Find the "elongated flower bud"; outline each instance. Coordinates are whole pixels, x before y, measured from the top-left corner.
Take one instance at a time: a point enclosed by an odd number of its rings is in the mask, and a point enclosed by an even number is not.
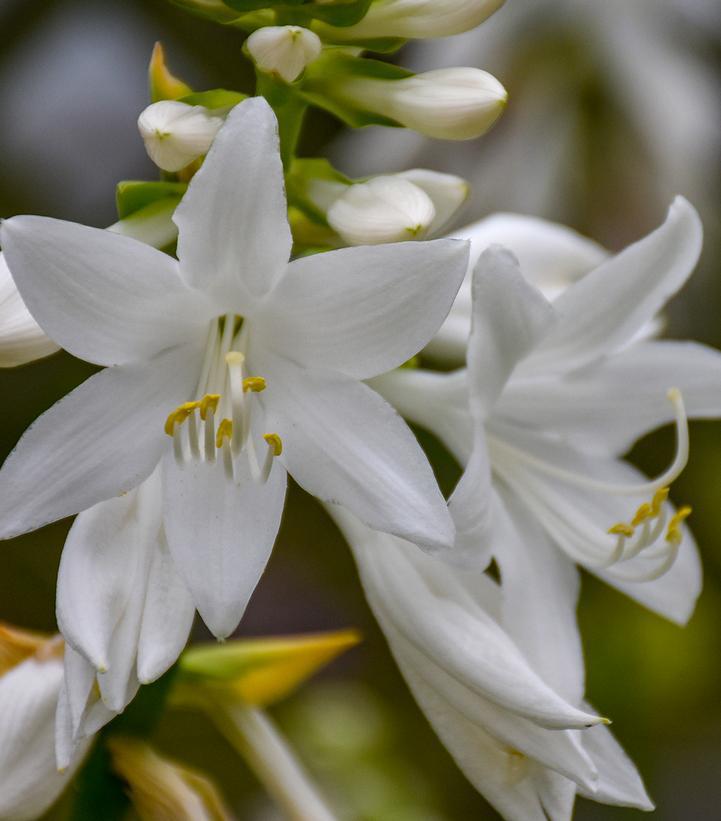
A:
[[[327,214],[328,223],[348,244],[355,245],[377,244],[424,238],[435,217],[435,208],[428,194],[408,180],[397,176],[389,175],[376,177],[368,181],[350,186],[330,207]]]
[[[320,55],[322,47],[321,40],[313,31],[297,26],[274,26],[259,29],[252,33],[246,41],[247,51],[259,69],[278,76],[287,83],[295,81],[310,63]]]
[[[223,122],[222,118],[213,116],[203,106],[192,106],[175,100],[163,100],[150,105],[141,114],[138,120],[138,127],[145,144],[146,150],[153,162],[165,171],[177,172],[207,152]]]
[[[411,38],[430,38],[443,37],[461,33],[476,27],[499,8],[506,0],[377,0],[370,7],[364,18],[357,24],[343,28],[325,27],[319,28],[322,35],[334,40],[347,42],[355,40],[390,37]]]
[[[480,136],[492,126],[504,108],[507,98],[506,90],[491,74],[475,68],[460,67],[431,71],[399,79],[382,79],[370,77],[344,78],[343,97],[370,111],[392,119],[404,126],[434,138],[457,140],[471,139]]]

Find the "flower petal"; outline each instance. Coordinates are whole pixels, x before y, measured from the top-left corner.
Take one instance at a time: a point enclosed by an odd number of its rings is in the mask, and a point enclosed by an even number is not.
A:
[[[280,524],[286,488],[286,475],[282,465],[275,460],[268,481],[264,484],[254,482],[249,473],[242,476],[239,485],[227,478],[221,458],[212,464],[192,461],[180,468],[169,453],[163,463],[164,519],[170,553],[192,595],[199,613],[214,635],[223,639],[235,630],[268,561]],[[237,464],[242,469],[242,455]]]
[[[554,310],[542,294],[525,280],[513,255],[499,246],[492,246],[481,255],[473,275],[473,316],[467,356],[471,411],[483,419],[489,415],[515,367],[552,329],[556,319]]]
[[[413,242],[349,248],[296,259],[257,319],[264,344],[304,365],[335,370],[357,378],[367,378],[399,366],[419,351],[435,333],[450,309],[466,268],[468,248],[465,243],[452,240],[438,240],[430,242]]]
[[[721,352],[692,342],[650,341],[635,344],[586,368],[558,379],[514,379],[508,385],[496,408],[497,413],[504,418],[522,425],[559,433],[592,447],[598,447],[619,454],[624,452],[640,437],[675,418],[673,406],[667,399],[667,391],[674,386],[682,393],[687,414],[691,418],[712,419],[721,417]]]
[[[509,249],[518,260],[524,277],[550,300],[554,299],[572,283],[597,266],[606,258],[607,252],[599,245],[564,226],[534,217],[507,213],[497,213],[451,233],[454,238],[470,240],[471,248],[468,271],[449,316],[437,335],[426,348],[426,353],[435,358],[463,361],[470,331],[472,307],[471,289],[472,273],[482,253],[493,244],[499,244]]]
[[[583,732],[581,739],[584,747],[590,755],[599,772],[599,779],[596,791],[590,794],[581,787],[579,793],[590,799],[607,804],[631,807],[646,811],[654,810],[654,806],[647,793],[637,769],[607,727],[599,726]]]
[[[670,208],[666,221],[656,230],[607,261],[566,291],[554,304],[560,318],[556,328],[523,365],[523,372],[529,374],[563,372],[580,367],[620,348],[654,317],[665,304],[684,284],[697,262],[702,245],[702,228],[697,212],[684,198],[678,196]]]
[[[173,218],[179,230],[178,254],[182,276],[192,286],[212,293],[225,303],[225,312],[231,308],[240,314],[247,314],[248,307],[269,292],[285,271],[289,259],[292,241],[287,219],[286,202],[275,115],[263,98],[251,98],[236,106],[217,135],[201,169],[195,175]]]
[[[4,256],[0,252],[0,367],[13,367],[45,357],[58,350],[58,346],[48,338],[34,319],[23,302],[12,278]]]
[[[0,538],[9,538],[78,512],[135,487],[151,473],[166,446],[163,424],[168,413],[194,391],[200,366],[202,349],[187,345],[160,354],[149,362],[111,368],[93,376],[43,414],[25,433],[0,470]]]
[[[168,670],[180,655],[188,640],[195,613],[195,608],[191,594],[172,560],[164,533],[162,530],[159,539],[152,556],[148,577],[145,604],[137,650],[137,675],[141,683],[146,684],[155,680]]]
[[[108,231],[43,217],[20,216],[3,221],[1,233],[5,257],[22,298],[35,319],[52,339],[75,356],[100,365],[114,365],[145,359],[172,345],[184,342],[211,316],[202,296],[191,291],[179,277],[177,263],[173,258],[139,241]]]
[[[291,475],[304,489],[323,500],[343,505],[372,527],[401,536],[429,550],[450,547],[454,540],[454,528],[445,503],[424,453],[403,420],[379,395],[363,384],[337,373],[299,368],[287,359],[266,355],[262,372],[268,376],[268,390],[262,394],[271,429],[280,435],[284,444],[282,459]]]

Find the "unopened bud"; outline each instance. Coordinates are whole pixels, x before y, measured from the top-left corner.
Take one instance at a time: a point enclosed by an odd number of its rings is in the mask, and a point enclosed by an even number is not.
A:
[[[466,180],[458,176],[425,169],[413,169],[397,174],[397,176],[410,182],[421,189],[430,197],[435,209],[435,217],[428,230],[428,235],[437,235],[450,221],[468,198],[470,191],[470,186]]]
[[[333,204],[328,210],[327,219],[331,227],[350,245],[368,245],[424,238],[436,215],[432,200],[422,189],[411,182],[398,176],[389,175],[376,177],[366,182],[351,185]]]
[[[145,144],[146,150],[151,159],[162,169],[169,172],[179,171],[201,156],[207,153],[215,136],[223,123],[222,118],[213,116],[203,106],[193,106],[177,101],[165,100],[151,104],[141,114],[138,120],[138,127]]]
[[[272,26],[258,29],[249,36],[246,42],[247,49],[254,62],[260,70],[278,76],[287,83],[292,83],[299,77],[308,65],[320,55],[322,48],[321,40],[313,31],[297,26]]]
[[[492,126],[506,105],[507,94],[500,82],[490,74],[477,68],[460,67],[431,71],[399,79],[381,79],[370,77],[343,77],[342,95],[356,105],[394,120],[402,125],[434,138],[457,140],[471,139],[480,136]]]
[[[361,21],[349,27],[321,27],[321,34],[337,41],[342,42],[365,39],[392,37],[407,38],[430,38],[450,36],[464,32],[476,27],[497,10],[506,0],[430,0],[376,0]]]

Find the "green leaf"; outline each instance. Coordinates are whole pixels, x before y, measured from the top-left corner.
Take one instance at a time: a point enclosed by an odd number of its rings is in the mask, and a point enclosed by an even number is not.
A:
[[[187,189],[187,183],[169,182],[121,181],[116,188],[116,206],[119,219],[124,219],[152,203],[171,197],[181,198]]]
[[[194,92],[179,98],[181,102],[191,105],[199,105],[216,112],[225,111],[229,110],[244,100],[247,99],[248,95],[236,91],[219,88],[200,92]]]

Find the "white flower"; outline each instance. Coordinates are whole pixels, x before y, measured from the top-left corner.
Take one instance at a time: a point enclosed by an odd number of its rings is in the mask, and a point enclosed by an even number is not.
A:
[[[476,517],[467,527],[469,544],[476,544],[476,561],[482,564],[494,556],[504,574],[504,546],[487,523],[493,508],[486,487],[504,488],[519,501],[517,516],[541,526],[549,538],[571,559],[660,614],[683,624],[689,617],[700,589],[701,571],[694,541],[682,522],[690,509],[674,510],[666,500],[669,486],[685,465],[688,449],[686,414],[700,418],[721,416],[721,357],[716,351],[690,343],[648,340],[638,336],[691,274],[701,248],[701,227],[695,210],[679,197],[661,227],[568,287],[552,305],[523,278],[511,254],[493,248],[483,254],[475,272],[473,330],[469,344],[467,370],[445,374],[406,370],[374,380],[374,386],[411,419],[434,430],[462,464],[471,465],[481,487],[476,492]],[[671,420],[676,422],[678,446],[670,467],[651,481],[619,458],[638,437]]]
[[[207,152],[223,122],[222,118],[211,115],[208,110],[200,106],[194,106],[175,100],[164,100],[150,104],[138,117],[138,127],[148,154],[155,164],[165,171],[177,172]]]
[[[347,76],[343,78],[342,96],[357,106],[382,115],[430,137],[453,140],[467,140],[480,136],[493,125],[502,112],[507,100],[505,89],[492,75],[479,69],[462,67],[430,71],[399,79],[385,79]]]
[[[430,38],[445,37],[463,32],[476,27],[502,6],[505,0],[428,0],[376,0],[360,22],[348,27],[319,26],[318,29],[323,36],[340,42],[352,40],[395,37],[402,38]]]
[[[248,38],[246,42],[247,49],[258,68],[267,73],[276,74],[286,82],[291,83],[299,77],[308,65],[320,55],[322,48],[321,40],[313,31],[297,26],[268,26],[256,30]]]
[[[47,637],[29,634],[0,625],[0,818],[10,821],[39,818],[58,797],[69,781],[87,749],[87,744],[81,746],[72,762],[68,760],[69,768],[62,773],[57,770],[54,751],[54,718],[63,679],[63,645],[59,636]]]
[[[236,106],[176,212],[179,262],[143,244],[109,232],[40,217],[16,217],[2,223],[3,249],[23,299],[44,330],[73,355],[107,367],[54,406],[29,429],[0,472],[0,535],[6,538],[80,511],[137,487],[161,464],[164,530],[171,555],[204,619],[217,636],[233,631],[267,562],[282,514],[287,469],[308,492],[347,506],[371,526],[403,536],[431,549],[453,544],[453,526],[426,459],[408,428],[385,401],[359,381],[402,364],[429,340],[447,313],[465,271],[468,244],[449,240],[341,250],[287,262],[291,246],[274,116],[265,102],[257,98]]]
[[[395,174],[378,176],[345,188],[339,183],[326,183],[324,192],[330,201],[327,211],[328,223],[349,245],[375,244],[413,239],[419,240],[437,234],[466,200],[469,190],[465,181],[458,177],[422,169],[413,169]]]
[[[500,586],[481,571],[458,570],[438,558],[428,557],[404,541],[369,530],[344,510],[330,511],[353,550],[368,600],[388,640],[392,652],[412,692],[440,738],[469,780],[505,818],[517,821],[570,818],[576,793],[607,803],[653,809],[635,769],[599,718],[583,702],[583,662],[575,618],[579,574],[545,541],[536,542],[533,532],[518,534],[501,507],[496,525],[508,553],[524,563],[525,571],[515,579],[509,596],[505,578]],[[459,527],[474,510],[460,510]],[[475,500],[455,498],[456,509]],[[540,573],[549,581],[542,587],[537,583]]]

